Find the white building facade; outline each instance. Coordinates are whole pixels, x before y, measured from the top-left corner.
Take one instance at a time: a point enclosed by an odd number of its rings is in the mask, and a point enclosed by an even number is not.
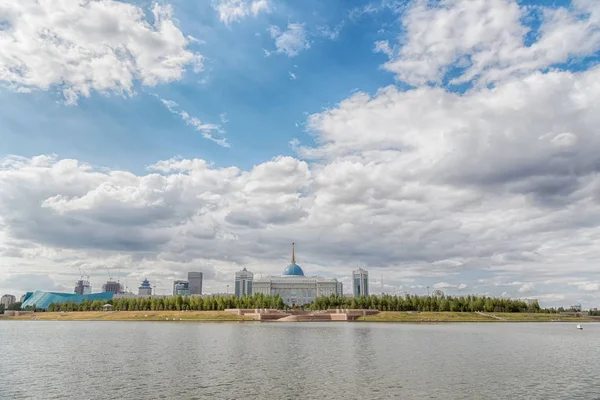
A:
[[[279,295],[287,306],[300,306],[314,302],[317,297],[326,296],[333,294],[342,296],[343,292],[343,287],[341,282],[334,278],[327,278],[316,276],[306,277],[302,269],[295,261],[294,245],[292,245],[292,263],[285,268],[281,276],[270,276],[254,280],[251,293],[256,294],[261,293],[265,295]]]

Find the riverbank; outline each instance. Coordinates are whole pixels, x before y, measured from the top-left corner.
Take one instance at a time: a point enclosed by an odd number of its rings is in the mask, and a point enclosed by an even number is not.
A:
[[[11,317],[3,316],[0,320],[78,321],[205,321],[209,322],[226,321],[249,321],[256,320],[252,316],[223,311],[92,311],[87,312],[43,312]],[[449,312],[381,312],[375,315],[360,316],[354,320],[361,322],[386,322],[395,323],[462,322],[575,322],[579,323],[599,321],[589,318],[537,313],[493,313]]]
[[[376,315],[359,317],[356,321],[371,322],[407,322],[411,323],[426,322],[581,322],[596,322],[595,320],[588,318],[568,316],[564,316],[556,314],[532,313],[492,313],[488,314],[484,313],[468,312],[381,312]]]
[[[0,321],[5,320],[29,320],[52,321],[144,321],[205,321],[209,322],[224,321],[251,321],[251,318],[241,315],[240,316],[222,311],[107,311],[85,311],[83,312],[43,312],[11,317],[6,317],[0,318]]]

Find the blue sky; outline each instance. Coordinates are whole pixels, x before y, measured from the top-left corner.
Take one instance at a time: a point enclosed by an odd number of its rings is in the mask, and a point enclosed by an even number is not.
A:
[[[54,90],[24,94],[7,91],[0,92],[1,118],[5,123],[0,153],[30,156],[55,152],[62,157],[84,159],[96,165],[124,168],[140,172],[148,164],[177,155],[187,158],[203,158],[221,166],[236,165],[247,168],[280,154],[291,155],[290,141],[294,138],[310,143],[312,139],[305,129],[306,116],[336,104],[357,90],[373,93],[380,87],[394,83],[394,75],[378,68],[386,57],[373,52],[373,41],[393,37],[398,33],[397,28],[390,32],[377,32],[398,18],[396,14],[382,13],[351,18],[354,9],[371,3],[354,1],[352,9],[343,1],[276,4],[275,11],[226,25],[221,22],[209,2],[176,1],[171,3],[181,31],[205,42],[191,45],[206,58],[204,70],[198,74],[188,70],[181,80],[149,88],[136,84],[136,95],[129,97],[108,96],[96,93],[78,102],[77,106],[65,106]],[[220,114],[226,113],[228,122],[222,125],[232,148],[223,148],[205,140],[176,116],[170,114],[152,94],[177,102],[184,110],[206,122],[221,124]],[[276,51],[267,28],[273,25],[284,27],[289,23],[304,23],[309,35],[310,49],[292,57],[282,54],[265,55],[263,50]],[[339,36],[333,39],[322,36],[318,29],[339,29]],[[136,2],[140,7],[149,8],[152,2]]]
[[[349,272],[360,265],[372,271],[371,283],[390,293],[425,293],[427,286],[452,293],[537,298],[545,305],[566,305],[580,301],[591,306],[600,302],[600,275],[593,269],[600,242],[597,112],[600,47],[600,4],[594,0],[518,1],[511,0],[377,1],[191,0],[127,1],[25,0],[4,6],[0,22],[0,152],[0,291],[20,293],[32,289],[70,290],[79,266],[91,271],[98,289],[107,269],[120,270],[133,282],[147,277],[165,288],[192,267],[206,271],[208,292],[223,291],[236,270],[246,267],[259,274],[278,274],[287,261],[289,242],[297,242],[299,261],[307,273],[334,276],[349,286]]]

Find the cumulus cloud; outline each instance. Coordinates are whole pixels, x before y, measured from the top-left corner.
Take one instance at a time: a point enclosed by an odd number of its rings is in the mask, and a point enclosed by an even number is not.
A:
[[[397,74],[398,79],[413,85],[422,85],[427,83],[440,84],[451,70],[450,83],[458,84],[475,80],[480,85],[485,85],[525,74],[579,57],[591,56],[600,49],[600,3],[592,0],[577,0],[569,7],[535,7],[521,6],[514,0],[445,0],[438,2],[416,0],[403,14],[401,21],[406,33],[394,50],[386,40],[376,43],[376,50],[388,54],[390,60],[384,64],[384,68]],[[541,18],[541,26],[534,32],[521,21],[534,17]],[[535,37],[534,43],[528,43],[528,35]]]
[[[291,57],[295,57],[303,50],[310,49],[310,44],[308,40],[304,25],[299,23],[288,23],[287,30],[283,31],[278,26],[270,26],[269,31],[271,36],[275,41],[275,45],[277,53],[283,53]],[[266,55],[270,55],[267,51]]]
[[[238,22],[251,15],[256,17],[258,15],[262,12],[269,12],[271,9],[271,4],[270,0],[218,0],[213,2],[213,7],[218,13],[221,21],[226,24],[230,24],[233,22]]]
[[[600,95],[600,67],[590,66],[576,72],[544,68],[576,56],[583,56],[596,47],[597,4],[591,1],[578,0],[569,8],[537,9],[544,17],[535,42],[525,43],[529,34],[521,22],[527,10],[509,0],[495,2],[448,0],[439,3],[416,1],[401,14],[408,35],[403,43],[378,42],[374,49],[390,56],[387,67],[418,87],[404,91],[390,85],[371,95],[359,91],[334,106],[309,116],[305,125],[314,139],[309,147],[295,138],[290,143],[296,157],[277,157],[248,169],[215,167],[205,160],[177,158],[156,161],[144,174],[94,167],[79,161],[52,156],[0,158],[0,261],[8,273],[48,274],[58,283],[65,263],[86,262],[93,268],[126,266],[134,277],[155,276],[157,280],[172,279],[199,265],[212,273],[215,287],[229,283],[234,271],[244,266],[258,274],[278,273],[287,262],[290,242],[297,242],[297,257],[306,272],[335,276],[347,282],[354,264],[384,274],[389,290],[423,293],[425,286],[538,299],[548,305],[600,301],[595,264],[600,246],[600,163],[598,159],[600,115],[596,110]],[[270,28],[278,52],[292,56],[309,47],[302,24],[290,24],[286,31]],[[476,80],[482,83],[461,94],[430,85],[445,80],[450,65],[460,64],[457,82]],[[167,109],[204,134],[220,133],[219,126],[198,121],[170,100],[160,99]],[[550,44],[563,36],[567,47]],[[582,45],[582,34],[590,38]]]
[[[95,261],[96,265],[125,265],[136,278],[150,273],[159,280],[179,277],[196,264],[216,271],[214,286],[227,281],[235,270],[245,266],[259,274],[278,273],[287,260],[291,241],[298,243],[298,257],[307,273],[320,273],[346,280],[356,262],[385,274],[387,284],[402,292],[401,282],[416,281],[409,293],[422,286],[468,289],[498,295],[507,291],[511,297],[540,297],[549,303],[578,300],[568,283],[597,281],[593,267],[600,244],[600,183],[596,156],[598,116],[593,107],[600,95],[600,69],[594,68],[579,73],[563,72],[535,73],[521,79],[460,95],[429,87],[402,92],[390,86],[371,96],[359,92],[334,107],[309,117],[307,124],[316,141],[314,148],[293,142],[302,158],[278,157],[244,171],[236,167],[218,168],[203,160],[176,158],[156,162],[145,174],[95,168],[82,162],[52,156],[10,157],[0,160],[0,211],[0,231],[1,261],[13,271],[45,271],[31,264],[36,258],[60,272],[60,259]],[[467,278],[474,270],[486,277],[474,285]],[[574,286],[581,292],[594,287],[586,283]],[[52,275],[57,282],[68,278]]]
[[[174,23],[171,7],[155,3],[151,9],[153,22],[147,20],[142,9],[134,5],[118,1],[24,0],[3,2],[0,6],[0,57],[0,83],[14,90],[22,92],[55,89],[61,92],[67,103],[75,104],[81,96],[88,97],[92,91],[129,95],[133,93],[135,81],[150,86],[181,79],[186,67],[190,66],[197,72],[202,69],[203,56],[188,50],[190,38],[185,36]]]

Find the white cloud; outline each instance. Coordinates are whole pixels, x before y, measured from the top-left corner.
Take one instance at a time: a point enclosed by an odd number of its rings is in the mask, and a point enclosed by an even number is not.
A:
[[[222,289],[243,265],[258,274],[278,273],[287,262],[290,242],[298,243],[298,259],[308,274],[321,273],[347,280],[354,264],[384,273],[387,287],[422,292],[426,286],[518,297],[539,298],[543,305],[565,305],[581,300],[596,306],[600,299],[597,287],[600,277],[595,266],[600,247],[600,166],[598,159],[600,115],[595,106],[600,100],[600,67],[578,72],[528,72],[523,63],[510,61],[516,68],[509,79],[498,79],[493,89],[478,85],[462,95],[428,85],[403,92],[391,85],[372,95],[356,92],[342,102],[307,118],[312,147],[295,139],[289,142],[299,157],[278,157],[250,168],[218,168],[203,160],[175,158],[154,163],[145,174],[93,167],[78,161],[49,156],[28,158],[10,157],[0,160],[0,261],[5,273],[47,275],[58,285],[73,280],[65,271],[77,262],[88,262],[93,269],[123,265],[136,277],[151,276],[160,281],[177,278],[191,265],[203,265],[214,277],[206,283]],[[499,11],[488,17],[492,25],[467,49],[469,53],[503,37],[502,47],[513,42],[513,3],[474,1],[462,16],[451,15],[453,23],[463,22],[452,35],[462,38],[460,31],[489,8]],[[413,81],[431,82],[456,56],[432,46],[434,71],[414,69]],[[171,112],[214,140],[220,126],[204,123],[185,112],[175,102],[160,99]],[[394,54],[403,50],[383,42],[376,49]],[[428,36],[447,32],[436,26],[421,39],[430,44]],[[582,25],[572,25],[586,32],[589,16],[581,16]],[[281,45],[277,51],[289,54],[293,47]],[[509,29],[491,29],[504,22]],[[577,2],[580,9],[593,3]],[[284,35],[275,28],[276,39]],[[440,16],[451,9],[439,9]]]
[[[525,294],[533,292],[535,288],[535,286],[534,284],[530,282],[523,285],[519,288],[519,293],[521,293]]]
[[[451,83],[457,84],[476,80],[481,86],[493,83],[568,61],[571,57],[580,57],[593,54],[600,49],[600,3],[592,0],[578,0],[569,8],[520,7],[515,0],[445,0],[433,3],[425,0],[417,0],[403,14],[402,20],[406,33],[398,50],[392,52],[387,42],[378,42],[375,48],[390,55],[390,60],[384,64],[385,68],[397,74],[398,79],[417,86],[429,83],[440,84],[451,66],[456,65],[464,70],[452,77]],[[522,20],[534,12],[541,13],[543,20],[534,43],[526,45],[525,38],[530,29],[522,24]]]
[[[259,15],[262,12],[270,12],[272,7],[270,0],[217,0],[213,2],[213,6],[218,13],[221,21],[226,24],[229,24],[233,22],[238,22],[250,15],[255,16]]]
[[[171,113],[179,116],[189,125],[193,127],[197,131],[201,132],[204,138],[210,140],[223,147],[227,148],[231,147],[226,138],[222,137],[224,132],[221,126],[216,124],[204,123],[199,119],[188,114],[188,112],[180,109],[179,104],[173,101],[159,98],[159,99]],[[223,112],[220,116],[222,123],[227,123],[226,115]]]
[[[389,42],[385,40],[380,40],[382,41],[377,41],[375,42],[374,51],[376,52],[380,52],[385,54],[390,58],[394,56],[394,51],[390,46]]]
[[[317,28],[317,31],[319,35],[326,38],[330,40],[335,40],[339,37],[342,27],[343,29],[344,23],[342,22],[332,28],[328,26],[322,26]]]
[[[596,282],[582,281],[578,281],[580,282],[572,282],[567,284],[570,286],[576,286],[579,291],[588,292],[600,292],[600,283]]]
[[[22,92],[55,89],[61,91],[67,103],[75,104],[81,96],[88,97],[92,91],[132,95],[136,80],[147,86],[181,79],[186,67],[191,65],[196,72],[201,71],[203,57],[187,49],[190,41],[174,23],[171,7],[154,4],[151,11],[155,20],[151,23],[146,20],[143,10],[131,4],[110,0],[98,1],[46,0],[4,1],[0,7],[1,22],[10,28],[0,30],[0,81],[10,88]]]
[[[295,57],[303,50],[310,49],[310,44],[307,39],[307,35],[303,24],[297,23],[289,23],[286,31],[282,31],[278,26],[270,26],[269,31],[271,36],[275,41],[275,46],[277,50],[277,53],[284,53],[290,57]]]

